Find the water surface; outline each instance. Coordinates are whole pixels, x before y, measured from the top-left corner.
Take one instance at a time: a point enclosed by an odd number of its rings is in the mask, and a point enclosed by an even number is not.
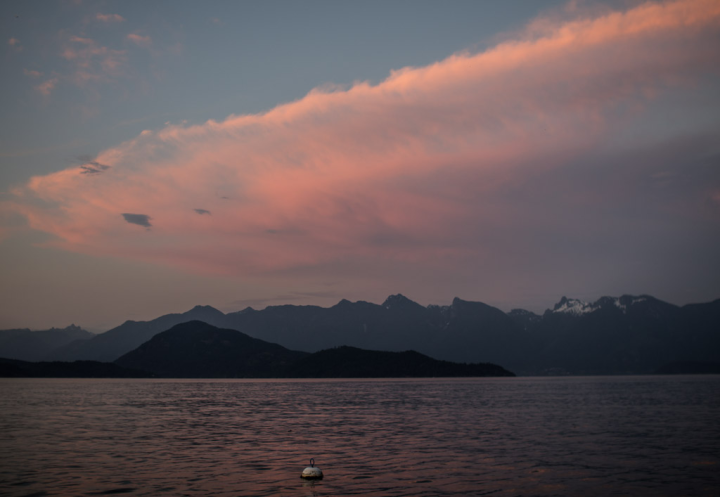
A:
[[[262,495],[599,495],[719,495],[720,482],[720,376],[615,377],[373,380],[142,380],[0,379],[0,494],[13,496],[42,495],[204,495],[227,496]],[[311,456],[324,471],[326,479],[312,483],[298,478]]]

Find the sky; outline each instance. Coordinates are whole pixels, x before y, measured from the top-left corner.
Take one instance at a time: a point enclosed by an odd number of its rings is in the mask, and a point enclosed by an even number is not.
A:
[[[0,329],[64,327],[71,323],[102,332],[128,319],[143,320],[208,304],[226,312],[282,304],[331,306],[342,299],[379,302],[399,292],[422,304],[449,304],[455,296],[496,306],[543,312],[564,295],[591,301],[605,295],[648,294],[678,305],[720,299],[720,20],[720,2],[713,0],[632,1],[432,2],[398,0],[391,2],[12,1],[3,3],[0,104]]]

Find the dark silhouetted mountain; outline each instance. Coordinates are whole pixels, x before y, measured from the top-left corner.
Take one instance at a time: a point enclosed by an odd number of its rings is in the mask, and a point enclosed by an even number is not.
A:
[[[414,351],[396,352],[371,351],[345,346],[317,352],[297,361],[288,371],[288,376],[298,378],[351,378],[456,377],[511,376],[516,375],[495,364],[462,364],[436,360]]]
[[[466,376],[514,376],[509,371],[492,364],[459,364],[436,360],[413,351],[399,352],[385,352],[365,350],[346,346],[322,351],[312,354],[289,350],[279,345],[256,339],[235,330],[221,329],[199,321],[193,321],[177,325],[155,336],[149,341],[118,359],[115,363],[127,368],[149,371],[161,377],[214,378],[281,378],[285,377],[308,378],[351,377],[433,377]]]
[[[87,341],[71,343],[52,352],[47,358],[51,360],[69,361],[78,360],[93,360],[107,362],[111,362],[149,340],[157,334],[183,322],[198,320],[219,326],[223,325],[225,318],[223,313],[209,306],[197,306],[183,314],[171,314],[162,316],[154,320],[145,322],[127,321],[121,325],[104,333],[98,335]]]
[[[0,357],[29,361],[39,361],[44,359],[51,351],[77,340],[82,342],[90,339],[96,335],[73,325],[61,329],[55,328],[39,331],[31,331],[27,329],[0,330]]]
[[[519,326],[526,331],[530,328],[536,325],[543,317],[530,311],[522,309],[512,309],[507,315]]]
[[[532,348],[534,337],[519,326],[508,315],[496,308],[479,302],[470,302],[455,298],[447,311],[445,324],[439,333],[435,333],[429,347],[420,347],[416,350],[440,359],[462,362],[489,362],[501,364],[512,369],[521,367]]]
[[[94,361],[54,362],[30,362],[11,359],[0,358],[0,377],[35,377],[58,378],[142,378],[152,376],[147,372],[128,369],[114,364]]]
[[[662,366],[655,371],[655,374],[720,374],[720,363],[693,361],[682,361],[678,362],[675,362]]]
[[[192,321],[177,325],[168,330],[158,334],[136,349],[122,356],[114,363],[127,368],[149,371],[163,377],[184,378],[262,378],[283,377],[290,364],[307,355],[303,352],[291,351],[279,345],[253,338],[235,330],[221,329],[200,321]]]
[[[389,310],[398,311],[398,310],[413,313],[422,313],[425,308],[419,304],[400,294],[390,295],[383,303],[381,306]]]

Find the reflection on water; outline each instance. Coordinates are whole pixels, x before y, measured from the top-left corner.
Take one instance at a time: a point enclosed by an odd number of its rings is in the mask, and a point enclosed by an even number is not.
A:
[[[130,495],[430,495],[718,495],[720,480],[720,376],[638,377],[290,381],[280,380],[106,380],[14,379],[0,380],[0,495]],[[326,477],[320,481],[303,481],[299,475],[312,456]]]

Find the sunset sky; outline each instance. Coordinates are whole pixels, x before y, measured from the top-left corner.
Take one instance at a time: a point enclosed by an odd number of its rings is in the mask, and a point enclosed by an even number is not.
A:
[[[634,1],[404,1],[352,2],[20,1],[3,3],[0,141],[0,327],[60,328],[72,323],[100,332],[129,319],[144,320],[206,303],[226,312],[286,303],[330,306],[343,298],[381,303],[390,294],[401,293],[422,304],[448,304],[456,296],[509,310],[520,306],[540,313],[565,295],[591,301],[604,295],[649,294],[676,304],[720,299],[720,0]]]

